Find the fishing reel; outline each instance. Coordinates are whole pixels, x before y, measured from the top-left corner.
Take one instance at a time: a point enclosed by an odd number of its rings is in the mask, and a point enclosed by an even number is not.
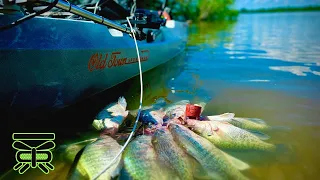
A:
[[[165,25],[166,21],[166,19],[160,17],[160,16],[157,11],[141,9],[137,9],[135,12],[133,20],[131,21],[130,22],[135,25],[136,31],[136,38],[139,40],[147,40],[147,42],[153,42],[156,38],[156,37],[159,33],[159,31],[160,27]],[[142,29],[148,29],[148,31],[146,33],[142,31],[144,30]]]
[[[160,16],[157,11],[141,9],[137,9],[135,13],[135,16],[136,20],[144,21],[146,23],[138,24],[137,25],[138,28],[143,28],[158,29],[162,26],[160,25],[164,25],[166,21],[166,19],[160,17]]]

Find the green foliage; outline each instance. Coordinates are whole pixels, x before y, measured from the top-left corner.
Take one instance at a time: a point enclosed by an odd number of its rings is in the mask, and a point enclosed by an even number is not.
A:
[[[218,20],[237,17],[238,13],[238,11],[231,9],[230,6],[234,4],[235,0],[197,0],[199,1],[191,0],[170,0],[168,1],[168,5],[173,11],[173,15],[178,15],[194,21]]]
[[[174,19],[180,19],[196,21],[209,21],[216,20],[233,19],[238,16],[238,11],[231,8],[231,7],[235,2],[235,0],[167,0],[167,7],[171,8],[171,13]],[[137,8],[142,8],[156,10],[160,10],[164,0],[136,0]],[[84,0],[71,0],[69,1],[75,4],[83,4]],[[94,4],[98,0],[89,0]]]
[[[172,15],[176,18],[179,17],[188,20],[199,21],[228,19],[237,17],[239,11],[229,8],[234,4],[235,0],[167,0],[167,7],[170,7]],[[159,10],[163,1],[157,0],[138,0],[140,7],[146,8],[155,9]]]

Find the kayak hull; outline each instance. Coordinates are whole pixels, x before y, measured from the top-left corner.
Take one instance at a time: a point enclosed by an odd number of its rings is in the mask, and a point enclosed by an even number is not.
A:
[[[87,21],[80,21],[40,17],[36,17],[21,24],[11,29],[1,32],[0,37],[0,57],[1,61],[0,72],[0,84],[1,88],[0,95],[0,106],[7,108],[17,108],[24,111],[28,111],[41,107],[52,109],[64,107],[102,91],[110,88],[139,74],[139,69],[137,55],[133,38],[128,35],[102,25]],[[168,21],[166,26],[161,27],[159,35],[154,42],[138,41],[139,52],[142,63],[142,71],[145,72],[162,64],[173,58],[184,51],[187,37],[187,26],[185,22]],[[18,18],[17,16],[0,15],[0,25],[8,24]]]

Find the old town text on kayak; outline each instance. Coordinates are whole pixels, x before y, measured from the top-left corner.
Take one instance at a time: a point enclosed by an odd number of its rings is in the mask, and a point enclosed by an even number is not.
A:
[[[102,53],[96,53],[91,56],[88,62],[88,70],[91,72],[95,70],[101,70],[106,68],[106,67],[110,68],[120,66],[126,65],[139,62],[137,57],[123,57],[121,54],[121,52],[112,52],[110,55],[110,53],[106,53],[104,56]],[[141,50],[140,52],[140,56],[141,62],[146,61],[148,60],[149,56],[149,50]]]

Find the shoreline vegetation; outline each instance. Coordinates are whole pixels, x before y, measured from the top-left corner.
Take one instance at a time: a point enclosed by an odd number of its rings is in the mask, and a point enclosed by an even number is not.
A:
[[[239,14],[239,10],[231,9],[235,2],[235,0],[226,0],[222,1],[210,0],[167,0],[166,6],[171,9],[170,15],[175,19],[180,20],[188,20],[194,22],[205,21],[228,20],[235,20]],[[162,2],[161,0],[141,0],[137,2],[137,8],[156,9],[160,9]]]
[[[298,12],[315,11],[320,11],[320,6],[307,6],[303,7],[283,7],[271,8],[265,9],[267,8],[253,9],[246,9],[244,8],[239,11],[239,13],[265,13],[282,12]]]

